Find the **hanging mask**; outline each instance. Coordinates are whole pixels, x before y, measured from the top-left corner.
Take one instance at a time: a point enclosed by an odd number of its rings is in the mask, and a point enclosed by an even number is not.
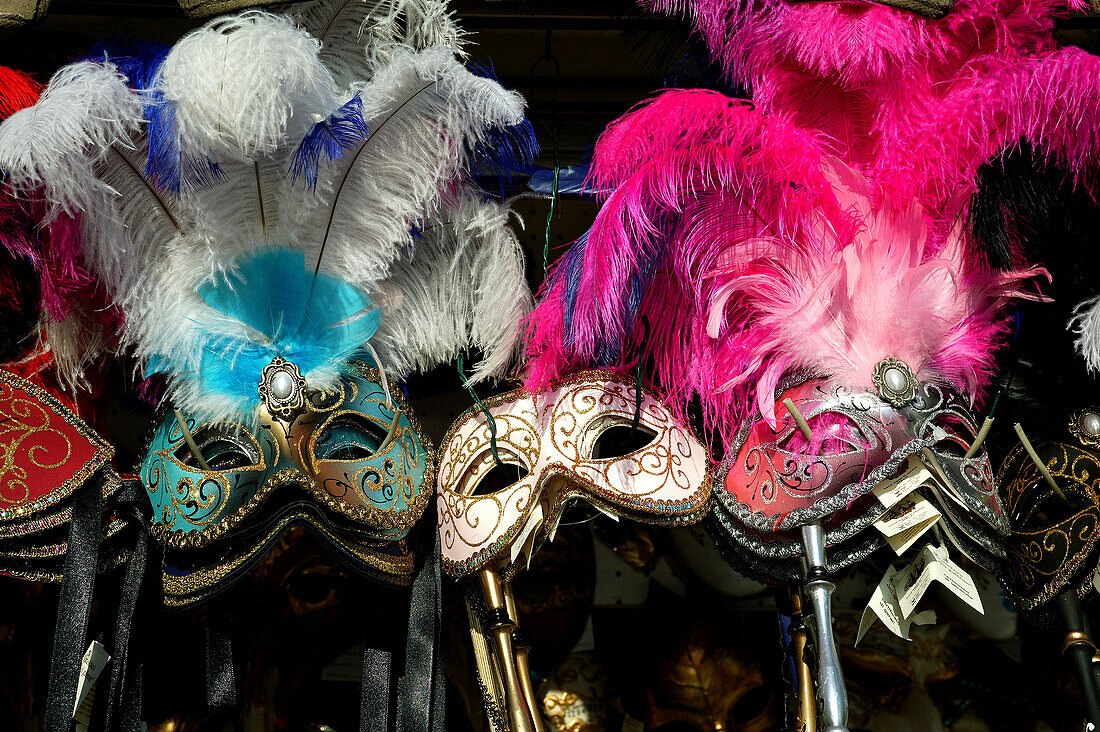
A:
[[[0,447],[4,456],[0,471],[0,573],[40,581],[60,581],[64,558],[67,551],[76,492],[84,490],[100,491],[103,504],[121,488],[122,483],[110,464],[114,449],[68,407],[38,383],[0,369]],[[112,568],[126,560],[127,523],[115,515],[110,505],[103,505],[103,527],[104,545],[100,552],[100,571]]]
[[[576,374],[537,394],[520,389],[491,399],[485,404],[494,421],[496,453],[508,468],[496,468],[491,424],[479,408],[470,409],[457,420],[445,437],[440,451],[438,512],[444,567],[452,575],[464,576],[500,559],[509,576],[519,570],[519,552],[530,554],[553,535],[568,502],[585,501],[606,514],[652,523],[685,524],[698,520],[707,509],[711,477],[706,449],[673,419],[667,408],[645,389],[637,400],[634,384],[614,374],[592,371]],[[632,429],[637,414],[637,433]]]
[[[170,411],[156,430],[140,472],[153,506],[153,534],[171,550],[165,569],[166,595],[194,601],[244,571],[290,526],[304,523],[335,551],[366,573],[403,585],[411,571],[411,556],[394,539],[401,539],[420,516],[430,496],[433,462],[418,424],[400,392],[390,395],[377,369],[360,362],[349,362],[347,378],[338,392],[310,391],[289,362],[274,363],[258,387],[269,393],[256,428],[243,414],[240,422],[188,423],[185,430]],[[213,566],[206,561],[222,537],[235,537],[231,552],[224,548]],[[210,550],[188,557],[191,550],[206,550]],[[189,434],[198,451],[188,446]],[[199,463],[200,454],[210,470]]]
[[[1034,449],[1069,501],[1069,506],[1052,490],[1022,444],[1016,444],[1003,463],[997,476],[1003,488],[1013,527],[1008,554],[1008,590],[1013,604],[1024,613],[1037,613],[1050,599],[1064,590],[1071,589],[1083,598],[1092,589],[1091,573],[1096,563],[1096,549],[1100,534],[1100,412],[1091,408],[1077,410],[1071,416],[1065,441],[1034,440]]]
[[[964,456],[979,434],[969,409],[953,390],[938,385],[918,383],[905,363],[889,358],[877,366],[874,379],[880,392],[852,392],[829,380],[796,376],[780,384],[775,401],[774,426],[762,418],[745,425],[731,445],[723,466],[725,491],[719,492],[716,512],[725,516],[739,543],[751,552],[779,559],[796,559],[802,552],[797,527],[824,517],[830,546],[858,539],[847,551],[832,552],[829,559],[839,568],[883,544],[878,536],[858,537],[885,509],[870,493],[876,484],[895,474],[911,454],[940,479],[920,489],[945,494],[931,496],[961,532],[966,553],[989,563],[986,554],[1003,555],[998,538],[1008,534],[1008,524],[998,500],[987,451],[982,447],[970,458]],[[784,403],[788,398],[805,419],[813,435],[813,442],[808,444]]]

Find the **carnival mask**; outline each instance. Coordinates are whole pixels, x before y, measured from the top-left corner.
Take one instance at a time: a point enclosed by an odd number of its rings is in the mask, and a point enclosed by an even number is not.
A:
[[[444,567],[451,575],[464,576],[499,558],[510,576],[518,570],[514,543],[531,547],[528,554],[553,535],[567,503],[579,499],[606,513],[650,523],[686,524],[699,520],[707,508],[711,480],[707,451],[647,390],[638,395],[633,384],[613,374],[591,371],[577,374],[538,393],[518,390],[498,396],[485,404],[494,421],[490,422],[479,408],[470,409],[451,426],[440,451],[438,512]],[[504,486],[492,482],[501,472],[494,458],[494,447],[505,468]]]
[[[257,428],[244,415],[240,421],[197,424],[188,418],[185,425],[170,411],[154,434],[140,473],[154,510],[151,531],[168,549],[164,565],[166,594],[198,600],[197,591],[210,589],[247,569],[285,530],[295,525],[306,525],[331,548],[367,573],[404,584],[411,570],[411,557],[400,541],[424,511],[434,467],[418,424],[400,393],[388,391],[377,368],[353,361],[339,392],[309,391],[291,363],[274,361],[264,372],[259,389],[265,400]]]
[[[1069,587],[1083,597],[1092,588],[1091,573],[1096,563],[1096,548],[1100,533],[1100,409],[1079,409],[1071,415],[1066,441],[1038,440],[1033,443],[1035,451],[1061,489],[1068,503],[1063,501],[1048,484],[1022,444],[1017,444],[1007,456],[998,473],[1012,521],[1013,531],[1008,543],[1008,590],[1014,605],[1025,614],[1039,611],[1053,597]]]
[[[67,550],[76,492],[81,489],[100,491],[103,500],[93,501],[98,507],[121,488],[121,481],[110,465],[114,450],[69,408],[40,385],[7,371],[0,370],[0,477],[0,573],[41,581],[60,581],[62,574],[62,564]],[[101,553],[101,570],[116,566],[126,559],[124,535],[127,523],[115,516],[110,506],[104,506],[103,529],[105,548]]]
[[[883,543],[879,536],[856,536],[884,512],[883,506],[870,495],[877,483],[896,474],[908,456],[916,456],[938,480],[923,487],[954,525],[945,528],[964,552],[984,565],[993,557],[1004,555],[997,537],[1007,536],[1008,524],[997,497],[987,452],[983,448],[965,457],[979,434],[968,407],[952,389],[939,385],[918,383],[905,363],[887,358],[876,367],[875,381],[880,393],[850,391],[827,379],[793,376],[778,386],[773,423],[761,418],[744,426],[729,449],[722,467],[724,491],[719,491],[715,514],[722,533],[728,533],[747,552],[772,558],[797,560],[803,550],[797,529],[813,521],[823,520],[829,546],[845,544],[839,551],[830,551],[830,564],[840,568],[865,556]],[[787,399],[804,419],[813,436],[808,443],[785,404]]]

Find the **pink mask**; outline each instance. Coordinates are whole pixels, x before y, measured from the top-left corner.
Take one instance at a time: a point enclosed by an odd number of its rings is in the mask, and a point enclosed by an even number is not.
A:
[[[877,483],[896,474],[907,457],[915,454],[930,471],[944,479],[936,490],[948,493],[935,502],[944,508],[956,534],[968,548],[967,554],[1003,556],[1002,538],[1008,535],[1008,524],[997,495],[987,452],[983,448],[970,458],[963,457],[978,435],[976,426],[963,399],[948,387],[918,383],[905,368],[904,394],[848,391],[833,380],[794,375],[779,386],[773,425],[762,419],[745,424],[728,449],[723,467],[725,490],[717,493],[716,517],[722,528],[746,552],[775,559],[796,558],[802,550],[797,527],[824,518],[828,545],[847,543],[883,512],[882,505],[868,496]],[[788,398],[809,423],[814,440],[808,445],[783,402]],[[851,554],[854,561],[875,548],[860,540]]]
[[[636,410],[634,385],[620,376],[596,371],[578,373],[537,393],[518,389],[485,402],[495,422],[497,453],[508,467],[509,485],[491,485],[496,464],[492,453],[489,421],[478,407],[469,409],[452,425],[441,446],[438,473],[438,517],[444,567],[451,575],[464,576],[499,558],[508,577],[517,573],[519,549],[529,556],[547,539],[552,539],[566,504],[580,499],[608,514],[650,523],[689,524],[699,520],[707,510],[712,478],[707,451],[689,431],[676,423],[667,408],[645,389],[641,395],[637,437],[644,445],[628,451],[609,447],[609,438],[629,436]],[[519,466],[519,480],[511,466]]]

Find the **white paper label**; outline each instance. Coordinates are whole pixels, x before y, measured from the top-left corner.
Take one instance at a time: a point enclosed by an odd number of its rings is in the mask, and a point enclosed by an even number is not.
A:
[[[534,546],[528,546],[529,542],[533,544],[536,531],[543,522],[543,512],[541,502],[533,509],[520,533],[515,537],[510,548],[510,562],[515,562],[520,553],[526,552],[528,568],[534,551]]]
[[[873,492],[882,504],[888,509],[910,493],[933,478],[932,474],[922,462],[915,456],[910,455],[906,460],[905,468],[898,477],[884,480],[874,486]]]
[[[912,494],[902,499],[891,509],[875,521],[874,525],[886,536],[895,536],[928,522],[939,518],[940,514],[933,504],[920,494]]]
[[[940,547],[930,544],[925,546],[911,564],[895,576],[892,582],[903,615],[908,616],[926,592],[932,581],[938,581],[949,590],[978,612],[984,614],[979,594],[972,578],[951,560],[946,547]]]
[[[73,714],[73,718],[78,724],[87,725],[90,720],[94,696],[93,692],[95,683],[110,658],[102,644],[97,641],[93,640],[84,654],[81,665]]]
[[[874,522],[875,527],[886,536],[889,544],[899,556],[917,542],[921,536],[939,521],[941,515],[934,505],[920,494],[910,494],[902,499],[892,508]]]
[[[910,640],[909,632],[912,625],[927,625],[936,623],[936,614],[929,609],[908,618],[902,613],[892,581],[897,572],[896,568],[891,565],[876,588],[861,618],[854,645],[857,645],[874,623],[876,616],[892,632],[903,639]]]

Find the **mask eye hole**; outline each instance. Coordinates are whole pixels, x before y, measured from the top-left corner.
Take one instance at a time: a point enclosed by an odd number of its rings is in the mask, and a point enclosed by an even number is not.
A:
[[[944,414],[936,418],[931,427],[931,438],[935,441],[933,447],[934,451],[940,454],[960,458],[964,457],[970,446],[978,436],[967,421],[959,416],[950,414]]]
[[[386,438],[388,430],[379,424],[360,415],[348,413],[336,416],[325,425],[314,444],[315,458],[321,460],[330,460],[351,461],[367,459],[376,454]]]
[[[835,455],[856,452],[866,452],[872,447],[857,422],[841,412],[824,411],[806,418],[807,423],[810,428],[812,439],[808,441],[797,427],[793,417],[789,416],[787,426],[793,430],[776,444],[778,448],[799,455]],[[782,421],[779,427],[783,428]]]
[[[521,465],[507,461],[506,456],[501,456],[505,464],[501,465],[495,464],[481,477],[468,495],[477,496],[491,495],[499,492],[518,482],[528,475],[529,471]]]
[[[1055,477],[1069,502],[1069,506],[1053,493],[1042,478],[1028,486],[1018,502],[1017,518],[1013,522],[1021,531],[1039,531],[1071,517],[1091,504],[1088,498],[1082,495],[1077,484],[1067,484]]]
[[[200,452],[211,470],[222,471],[252,467],[260,465],[260,457],[255,447],[244,432],[232,426],[215,424],[202,427],[193,437]],[[186,442],[173,452],[176,460],[195,470],[203,469],[198,459]]]
[[[636,432],[631,426],[617,424],[608,427],[599,433],[593,444],[591,458],[595,460],[605,460],[619,458],[642,449],[652,444],[657,439],[657,433],[640,424]]]

